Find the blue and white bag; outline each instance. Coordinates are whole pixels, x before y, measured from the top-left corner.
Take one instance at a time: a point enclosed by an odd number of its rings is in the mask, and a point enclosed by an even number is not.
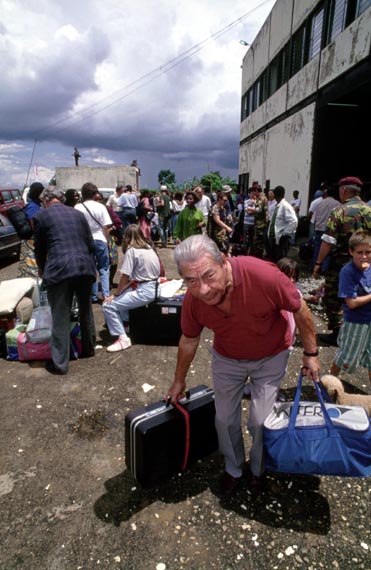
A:
[[[314,383],[319,402],[300,401],[302,382],[302,374],[300,374],[294,402],[276,403],[264,422],[264,435],[265,465],[267,470],[284,473],[362,477],[371,476],[371,430],[370,419],[365,409],[359,406],[348,406],[325,403],[324,399],[331,401],[324,387],[318,383]]]

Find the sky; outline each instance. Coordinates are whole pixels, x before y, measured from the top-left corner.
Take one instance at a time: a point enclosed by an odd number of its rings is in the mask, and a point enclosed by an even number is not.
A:
[[[73,151],[76,145],[81,153],[80,164],[88,166],[130,165],[135,158],[141,170],[140,187],[158,187],[158,171],[165,168],[175,172],[177,184],[212,171],[219,171],[223,176],[238,177],[238,166],[242,60],[248,48],[240,44],[240,40],[252,43],[274,4],[274,0],[130,0],[73,0],[0,0],[0,59],[1,81],[0,112],[0,186],[23,187],[36,179],[46,184],[54,174],[56,166],[74,166]]]

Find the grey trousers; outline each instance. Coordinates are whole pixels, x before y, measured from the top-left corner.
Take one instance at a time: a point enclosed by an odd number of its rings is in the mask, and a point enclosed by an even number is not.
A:
[[[64,372],[68,371],[70,351],[70,316],[72,300],[74,293],[76,293],[79,309],[79,318],[81,330],[81,335],[82,353],[85,355],[94,355],[96,336],[95,325],[91,303],[91,288],[93,280],[91,277],[82,277],[66,279],[54,285],[47,286],[48,300],[51,308],[52,318],[52,327],[51,350],[52,358],[55,366],[60,370]]]
[[[212,349],[212,368],[215,397],[216,415],[215,423],[219,442],[219,447],[225,458],[225,470],[234,477],[241,477],[245,460],[245,453],[243,441],[241,422],[241,403],[244,387],[247,377],[250,377],[251,389],[251,398],[248,423],[248,428],[253,440],[252,447],[250,451],[250,467],[253,474],[260,476],[264,470],[263,443],[263,422],[275,403],[280,385],[286,370],[289,353],[288,349],[274,356],[258,360],[242,360],[230,359],[222,356]]]

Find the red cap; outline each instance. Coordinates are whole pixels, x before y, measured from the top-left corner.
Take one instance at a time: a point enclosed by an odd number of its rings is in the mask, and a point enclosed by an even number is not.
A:
[[[357,177],[349,176],[350,177],[346,177],[339,180],[339,184],[340,186],[355,185],[361,187],[363,186],[363,182]]]

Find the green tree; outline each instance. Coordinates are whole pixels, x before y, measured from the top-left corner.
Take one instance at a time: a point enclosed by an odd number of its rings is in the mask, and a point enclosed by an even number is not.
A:
[[[169,170],[164,170],[163,168],[158,174],[158,181],[160,185],[165,185],[169,187],[170,188],[174,187],[176,182],[175,173]]]
[[[216,172],[211,172],[201,177],[201,183],[207,193],[217,191],[222,189],[223,181],[219,171],[214,171]]]
[[[236,180],[231,178],[228,176],[224,177],[223,176],[222,184],[224,185],[228,185],[232,187],[232,189],[236,189],[235,188],[237,184]]]

